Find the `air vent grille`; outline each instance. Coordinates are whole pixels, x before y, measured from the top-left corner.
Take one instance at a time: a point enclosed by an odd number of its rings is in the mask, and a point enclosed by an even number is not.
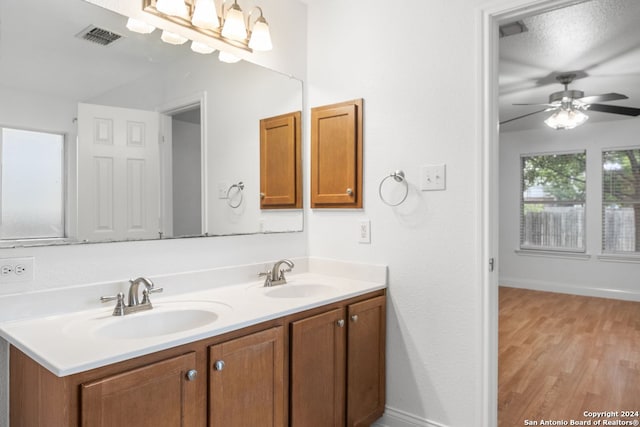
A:
[[[107,30],[92,25],[79,32],[76,37],[101,45],[106,46],[121,38],[122,36]]]
[[[511,36],[522,33],[528,31],[528,29],[524,23],[524,22],[520,20],[502,25],[499,28],[499,34],[500,38]]]

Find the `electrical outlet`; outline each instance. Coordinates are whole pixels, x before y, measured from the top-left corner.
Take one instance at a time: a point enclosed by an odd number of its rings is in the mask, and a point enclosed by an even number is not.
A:
[[[364,220],[360,220],[359,223],[359,229],[358,227],[359,235],[359,240],[358,238],[359,243],[371,243],[370,226],[370,220],[366,219]]]
[[[446,164],[439,164],[437,165],[425,165],[420,167],[420,187],[422,191],[442,190],[446,189]]]
[[[34,268],[35,262],[33,257],[25,257],[23,258],[8,258],[0,259],[0,283],[5,283],[28,282],[33,281],[34,277]]]

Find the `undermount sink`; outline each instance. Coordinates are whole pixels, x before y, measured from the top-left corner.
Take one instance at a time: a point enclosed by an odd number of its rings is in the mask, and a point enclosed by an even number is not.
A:
[[[168,311],[160,311],[156,312],[152,311],[115,318],[110,322],[95,329],[94,334],[99,337],[122,339],[137,339],[165,335],[195,329],[209,324],[215,322],[218,318],[217,313],[208,310],[187,308]]]
[[[269,290],[265,292],[265,296],[276,298],[302,298],[315,297],[324,295],[328,295],[335,292],[337,290],[332,286],[320,284],[284,284]]]
[[[101,311],[99,315],[79,316],[63,328],[63,332],[72,336],[85,336],[92,339],[103,340],[120,340],[154,338],[162,336],[195,330],[206,327],[217,321],[220,317],[232,310],[232,307],[225,303],[217,301],[199,300],[183,300],[179,301],[163,301],[153,304],[153,309],[120,316],[112,316],[112,307]]]

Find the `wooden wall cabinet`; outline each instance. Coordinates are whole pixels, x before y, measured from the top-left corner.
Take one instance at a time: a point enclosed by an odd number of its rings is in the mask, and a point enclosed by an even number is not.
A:
[[[57,377],[15,347],[10,346],[10,426],[15,427],[103,427],[121,425],[132,427],[243,427],[249,426],[280,427],[344,427],[368,426],[383,415],[385,399],[385,291],[375,292],[266,322],[214,337],[65,377]]]
[[[302,208],[302,175],[301,152],[301,112],[295,112],[287,114],[260,120],[260,194],[261,200],[260,205],[261,209],[283,209]]]
[[[363,165],[363,99],[357,99],[352,101],[312,108],[311,113],[311,208],[362,208]]]
[[[383,415],[385,402],[385,356],[386,300],[384,296],[380,296],[291,323],[291,358],[290,375],[291,389],[290,406],[292,426],[319,427],[361,427],[368,426]]]

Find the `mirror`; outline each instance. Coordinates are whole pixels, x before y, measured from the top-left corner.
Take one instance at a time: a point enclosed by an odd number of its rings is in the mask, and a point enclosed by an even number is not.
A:
[[[127,31],[125,17],[80,0],[1,2],[0,51],[3,65],[0,69],[0,127],[5,128],[63,134],[65,142],[65,173],[61,180],[65,188],[64,219],[66,239],[11,240],[4,245],[47,244],[83,241],[113,241],[193,236],[302,231],[303,217],[302,210],[260,210],[260,120],[302,110],[302,81],[245,61],[232,64],[220,62],[217,53],[202,55],[191,51],[188,43],[176,46],[161,42],[159,29],[147,36]],[[144,153],[124,154],[121,166],[117,166],[106,146],[119,139],[120,131],[128,147],[141,145],[151,149]],[[101,28],[122,36],[107,46],[86,40],[102,38]]]

